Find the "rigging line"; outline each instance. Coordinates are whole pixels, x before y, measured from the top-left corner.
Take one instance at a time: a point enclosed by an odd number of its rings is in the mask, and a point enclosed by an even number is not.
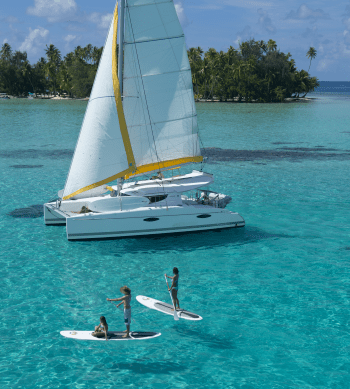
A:
[[[183,80],[182,81],[182,85],[185,86],[186,84],[183,76],[181,72],[181,68],[179,64],[175,53],[174,48],[171,41],[175,37],[171,37],[167,36],[168,37],[161,39],[163,40],[167,40],[169,43],[169,45],[173,54],[177,67],[179,70],[178,72],[180,76],[179,79]],[[157,8],[159,18],[163,26],[164,31],[167,33],[167,29],[165,25],[159,8],[157,2],[155,5],[156,10]],[[182,30],[182,34],[176,37],[179,38],[184,38],[184,34]],[[179,23],[178,17],[176,15],[174,19],[175,20]],[[183,107],[185,108],[184,106],[184,102],[182,99],[183,103]]]
[[[140,125],[139,131],[135,132],[135,129],[133,135],[135,139],[138,139],[142,141],[143,137],[142,132],[142,126],[144,126],[147,121],[146,114],[147,116],[144,102],[144,98],[141,92],[142,87],[140,77],[138,76],[138,72],[137,67],[138,59],[136,55],[136,46],[130,46],[125,49],[126,55],[130,54],[130,63],[128,64],[130,67],[129,74],[135,74],[135,77],[125,77],[124,73],[124,79],[126,83],[131,90],[135,89],[140,98],[140,104],[134,104],[133,107],[132,112],[130,112],[129,118],[133,118],[137,117],[137,112],[139,112],[139,122],[144,123]],[[126,8],[126,21],[128,22],[126,30],[131,23],[130,9]],[[151,136],[146,126],[146,131],[145,131],[148,143],[150,146],[152,143]],[[134,84],[129,85],[132,80],[134,80]],[[142,142],[139,142],[141,147],[142,147]],[[130,124],[127,128],[131,128]]]
[[[145,98],[146,107],[150,122],[152,123],[151,119],[151,116],[149,110],[147,98],[144,84],[143,79],[140,63],[138,53],[137,47],[135,44],[135,51],[140,74],[140,78]],[[152,124],[151,125],[151,129],[154,145],[155,152],[157,159],[158,163],[158,165],[160,161],[156,146],[153,128]],[[130,12],[128,9],[130,27],[134,41],[135,41],[135,36],[132,21],[130,16]],[[129,8],[128,3],[125,7]],[[160,169],[160,164],[159,167]]]
[[[191,87],[191,93],[185,91],[185,95],[186,93],[188,98],[192,103],[191,105],[192,109],[192,132],[193,130],[193,119],[194,105],[193,86],[192,86]],[[173,53],[176,63],[179,69],[181,69],[180,64],[179,64],[171,41],[169,39],[169,44]],[[184,86],[186,85],[186,81],[183,76],[182,72],[180,70],[179,74],[181,79]],[[195,146],[194,141],[192,144],[192,153],[194,156]],[[160,16],[160,20],[162,21],[165,32],[166,30],[166,26],[165,26],[162,18]],[[189,70],[191,70],[189,59],[188,62],[189,66]],[[191,72],[191,85],[192,85],[192,74]],[[187,59],[188,59],[188,55],[186,49],[186,53]],[[197,135],[198,133],[198,124],[197,126]],[[184,34],[181,35],[184,37]]]
[[[153,140],[154,148],[159,167],[158,168],[160,171],[160,160],[156,146],[156,144],[153,130],[151,117],[148,104],[142,73],[139,59],[139,55],[137,50],[137,46],[136,44],[132,47],[135,49],[131,51],[133,52],[133,56],[135,59],[134,55],[136,54],[136,59],[135,64],[137,62],[139,70],[140,77],[139,77],[143,91],[144,99],[150,123],[150,126]],[[127,13],[132,35],[134,40],[135,40],[135,36],[129,9],[128,4],[127,7]],[[162,182],[160,186],[162,186],[164,195],[165,195],[165,190],[163,182]],[[149,131],[147,131],[147,124],[146,127],[146,132],[148,138],[149,136]],[[166,200],[166,206],[168,210],[168,205]],[[138,85],[138,88],[140,88],[140,85]],[[145,115],[143,119],[146,119]],[[151,144],[150,140],[148,144]],[[136,67],[135,65],[135,69],[136,71]],[[135,73],[137,74],[137,70]],[[143,111],[144,113],[144,108]]]

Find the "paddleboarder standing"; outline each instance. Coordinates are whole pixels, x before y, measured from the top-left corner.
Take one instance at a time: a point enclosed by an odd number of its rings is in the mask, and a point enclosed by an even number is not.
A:
[[[179,302],[178,297],[177,299],[178,287],[179,275],[179,271],[177,267],[175,267],[173,268],[173,272],[174,276],[173,277],[165,275],[165,277],[172,279],[172,284],[169,290],[170,291],[171,291],[173,299],[175,310],[176,308],[176,304],[179,310],[180,309]]]
[[[120,292],[124,294],[124,296],[119,298],[113,299],[111,299],[107,298],[107,301],[122,301],[116,306],[118,307],[122,304],[124,304],[124,321],[127,329],[126,329],[125,333],[127,334],[123,335],[123,338],[129,337],[130,332],[131,314],[131,304],[130,306],[131,300],[131,290],[127,286],[123,286],[120,288]]]

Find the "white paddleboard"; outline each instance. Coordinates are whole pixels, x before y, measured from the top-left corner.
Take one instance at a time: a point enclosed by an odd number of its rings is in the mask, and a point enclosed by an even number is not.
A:
[[[136,297],[137,301],[148,308],[156,310],[169,315],[174,315],[173,306],[174,305],[170,304],[148,297],[140,295]],[[177,314],[179,318],[189,320],[193,320],[197,321],[203,319],[202,317],[194,313],[181,309],[177,309]]]
[[[108,341],[112,341],[117,340],[117,341],[132,340],[138,340],[149,339],[157,337],[161,335],[161,333],[151,332],[130,332],[130,337],[124,338],[121,336],[125,335],[125,332],[112,331],[108,331]],[[61,331],[60,334],[65,337],[74,339],[83,340],[106,341],[105,337],[99,338],[92,336],[92,331]]]

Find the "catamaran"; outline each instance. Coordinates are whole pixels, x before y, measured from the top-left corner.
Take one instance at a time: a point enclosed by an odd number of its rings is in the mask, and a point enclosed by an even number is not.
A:
[[[199,168],[187,174],[173,176],[174,169],[193,163],[202,163],[190,66],[183,31],[178,18],[173,0],[122,0],[115,10],[89,100],[64,189],[58,192],[59,199],[44,205],[45,225],[66,224],[67,239],[72,240],[99,239],[210,230],[245,226],[245,220],[237,213],[224,208],[231,200],[230,196],[202,189],[214,181],[213,175]],[[117,49],[118,29],[119,33],[119,51]],[[197,191],[195,195],[190,195],[191,191]]]

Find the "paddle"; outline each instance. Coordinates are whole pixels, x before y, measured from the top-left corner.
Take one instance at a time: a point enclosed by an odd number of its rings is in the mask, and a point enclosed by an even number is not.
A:
[[[170,295],[171,299],[174,309],[174,320],[179,320],[179,318],[177,314],[173,299],[171,291],[169,289],[168,280],[167,282],[167,277],[165,276],[166,281],[167,285]]]

